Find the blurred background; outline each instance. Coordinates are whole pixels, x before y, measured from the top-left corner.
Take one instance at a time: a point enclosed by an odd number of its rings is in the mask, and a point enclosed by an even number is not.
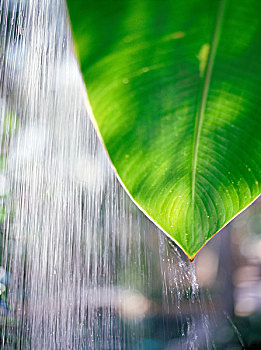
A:
[[[0,273],[0,309],[1,347],[7,349],[141,349],[148,350],[165,349],[261,349],[261,200],[257,201],[212,239],[199,253],[193,263],[148,220],[134,205],[117,182],[104,151],[91,125],[83,102],[76,97],[82,86],[76,63],[72,57],[64,5],[57,1],[34,1],[4,0],[0,2],[1,14],[0,80],[1,84],[0,108],[1,112],[0,205],[1,238],[0,243],[1,260]],[[63,187],[58,194],[52,186],[53,197],[45,208],[35,200],[44,197],[45,190],[65,169],[73,180],[62,178]],[[70,230],[71,219],[59,214],[61,201],[69,214],[74,213],[81,225],[73,224]],[[79,124],[75,138],[69,134],[69,142],[61,129],[75,130],[75,119]],[[37,48],[28,44],[32,29],[36,31]],[[39,105],[31,103],[43,100],[47,96],[53,109],[49,111],[45,102]],[[52,84],[35,83],[38,76],[47,77]],[[61,70],[47,68],[51,61],[61,66]],[[44,129],[50,121],[56,135]],[[35,170],[34,165],[43,163],[45,171]],[[48,37],[42,26],[46,22],[44,29],[55,28]],[[26,222],[16,213],[26,211]],[[47,258],[40,260],[41,252],[45,248]],[[32,70],[37,52],[38,68]],[[37,188],[37,175],[44,179]],[[41,25],[33,27],[33,23],[41,20]],[[61,219],[64,226],[53,224]],[[41,142],[47,142],[43,152]],[[58,159],[52,157],[54,148]],[[48,231],[41,231],[46,224]],[[68,106],[65,101],[73,99]],[[56,172],[51,174],[54,164]],[[60,111],[61,105],[67,106]]]

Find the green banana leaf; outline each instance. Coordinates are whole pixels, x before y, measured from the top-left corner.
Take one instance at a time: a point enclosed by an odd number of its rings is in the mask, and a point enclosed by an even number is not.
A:
[[[209,239],[256,199],[261,191],[261,0],[67,0],[75,46],[97,129],[103,141],[118,177],[133,200],[148,217],[181,247],[191,260]]]

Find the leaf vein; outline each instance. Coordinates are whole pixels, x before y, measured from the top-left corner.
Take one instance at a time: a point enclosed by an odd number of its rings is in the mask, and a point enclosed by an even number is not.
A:
[[[194,132],[192,154],[193,154],[192,163],[192,233],[194,236],[194,232],[195,224],[194,226],[195,206],[195,192],[196,176],[198,153],[199,143],[202,126],[203,121],[205,112],[206,105],[212,74],[214,63],[215,58],[218,45],[225,9],[226,0],[221,0],[219,5],[214,33],[212,39],[206,70],[204,77],[204,81],[202,87],[200,101],[195,120],[195,127]]]

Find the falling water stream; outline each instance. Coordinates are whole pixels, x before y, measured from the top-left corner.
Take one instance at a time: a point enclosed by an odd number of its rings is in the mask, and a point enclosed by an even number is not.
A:
[[[2,337],[1,344],[7,349],[91,349],[95,350],[118,349],[190,349],[215,348],[209,329],[210,322],[195,276],[194,265],[184,259],[176,248],[135,207],[119,185],[104,150],[96,136],[87,112],[85,91],[73,52],[65,4],[59,0],[2,0],[0,5],[1,11],[1,104],[0,108],[1,170],[2,256],[1,261],[2,269],[7,270],[8,287],[1,305],[9,317],[1,317]],[[177,337],[166,346],[150,342],[157,332],[156,328],[146,327],[146,321],[155,319],[156,315],[161,315],[158,325],[167,333],[175,332]],[[169,314],[175,314],[175,320],[169,323]],[[200,320],[195,320],[195,308],[200,316]]]

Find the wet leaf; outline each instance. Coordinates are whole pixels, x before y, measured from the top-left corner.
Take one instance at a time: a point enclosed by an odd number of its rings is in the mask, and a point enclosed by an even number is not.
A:
[[[261,106],[260,102],[261,70],[261,2],[257,0],[105,0],[67,0],[76,49],[96,125],[120,180],[132,198],[145,214],[181,247],[189,257],[193,258],[200,248],[217,232],[258,197],[261,191]]]

